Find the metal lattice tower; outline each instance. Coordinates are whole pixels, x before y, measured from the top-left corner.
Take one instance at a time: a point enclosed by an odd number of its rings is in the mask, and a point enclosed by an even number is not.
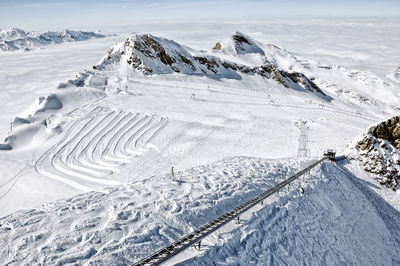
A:
[[[298,140],[298,144],[299,142],[297,157],[304,158],[310,157],[310,150],[308,147],[309,140],[308,137],[308,130],[310,129],[307,125],[307,121],[301,120],[300,120],[295,123],[295,125],[298,129],[299,127],[300,133]]]

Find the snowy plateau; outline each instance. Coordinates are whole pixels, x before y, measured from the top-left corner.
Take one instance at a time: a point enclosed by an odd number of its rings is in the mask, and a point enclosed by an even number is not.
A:
[[[241,205],[319,160],[328,149],[336,150],[336,162],[325,161],[240,216],[239,223],[229,222],[203,239],[199,250],[189,247],[163,263],[167,265],[400,265],[400,49],[400,20],[315,19],[299,21],[250,21],[246,24],[186,24],[191,30],[186,32],[179,23],[149,24],[109,27],[104,34],[69,30],[36,34],[16,29],[0,31],[0,135],[0,265],[131,265]],[[33,49],[48,44],[45,49]]]

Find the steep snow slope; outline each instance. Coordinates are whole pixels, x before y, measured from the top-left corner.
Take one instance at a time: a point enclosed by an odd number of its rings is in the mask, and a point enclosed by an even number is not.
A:
[[[285,196],[263,208],[242,222],[242,226],[235,228],[226,235],[214,236],[203,242],[203,249],[200,253],[190,250],[171,261],[180,265],[208,265],[212,264],[233,265],[253,264],[258,265],[302,265],[306,264],[325,265],[340,265],[344,264],[367,265],[396,265],[400,263],[400,234],[398,229],[400,213],[374,192],[372,191],[370,183],[360,180],[342,166],[327,163],[322,166],[320,176],[314,180],[314,188],[307,187],[303,196],[299,192]],[[195,258],[182,260],[186,257],[195,256]]]
[[[142,179],[152,175],[170,171],[172,164],[179,170],[219,160],[228,156],[242,155],[274,158],[293,157],[297,154],[297,140],[300,133],[295,122],[301,119],[308,121],[308,146],[313,156],[318,156],[328,147],[344,148],[353,137],[372,122],[381,120],[386,115],[377,110],[384,108],[393,112],[390,106],[380,101],[364,109],[361,103],[350,103],[332,94],[307,89],[308,78],[300,72],[291,72],[289,65],[281,62],[297,63],[299,59],[280,48],[272,45],[264,45],[252,39],[247,41],[264,50],[265,58],[258,53],[237,54],[220,51],[196,51],[165,39],[147,35],[136,34],[130,37],[127,42],[117,43],[93,69],[78,73],[75,78],[59,84],[58,89],[46,97],[41,97],[14,120],[12,129],[1,146],[0,158],[7,163],[0,166],[4,174],[0,188],[0,214],[6,214],[20,208],[32,207],[39,204],[90,190]],[[270,73],[255,65],[267,61]],[[353,86],[359,85],[357,79],[351,79]],[[127,62],[130,58],[135,59],[135,64]],[[310,66],[317,69],[318,65],[310,62]],[[297,64],[299,68],[307,69],[303,64]],[[235,34],[227,41],[233,43]],[[321,69],[329,74],[332,69]],[[41,187],[49,187],[45,192]],[[208,64],[212,59],[215,65]]]
[[[35,48],[47,45],[67,42],[82,41],[87,40],[93,38],[102,38],[106,36],[104,35],[92,32],[82,31],[62,30],[64,31],[54,32],[50,31],[42,33],[34,32],[25,32],[24,30],[18,29],[13,28],[8,30],[0,30],[0,51],[12,51],[21,50],[28,51]]]

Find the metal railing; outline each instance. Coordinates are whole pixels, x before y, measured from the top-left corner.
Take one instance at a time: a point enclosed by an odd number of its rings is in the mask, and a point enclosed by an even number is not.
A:
[[[190,246],[194,245],[213,232],[234,219],[261,202],[271,195],[292,182],[296,179],[305,174],[328,158],[324,157],[323,158],[314,163],[283,181],[272,188],[260,194],[256,197],[248,201],[216,219],[211,222],[188,234],[166,247],[161,249],[137,262],[134,265],[140,266],[145,265],[157,265],[169,259]]]

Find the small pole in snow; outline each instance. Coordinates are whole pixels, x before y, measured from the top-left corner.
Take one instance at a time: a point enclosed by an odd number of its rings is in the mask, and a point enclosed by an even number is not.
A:
[[[239,216],[235,219],[235,223],[238,224],[240,223],[240,219]]]
[[[174,180],[175,179],[174,166],[171,167],[171,172],[172,180]]]
[[[13,122],[11,122],[10,126],[10,130],[13,131]]]
[[[198,250],[200,250],[201,243],[201,239],[197,244],[196,246],[195,244],[195,249]]]

